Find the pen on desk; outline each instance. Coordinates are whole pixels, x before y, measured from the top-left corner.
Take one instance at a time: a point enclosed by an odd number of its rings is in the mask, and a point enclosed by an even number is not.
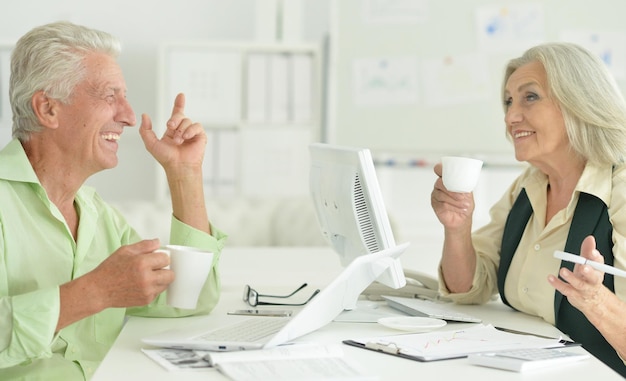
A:
[[[517,334],[527,335],[548,339],[558,339],[559,343],[564,345],[565,346],[579,346],[580,344],[576,342],[559,337],[559,338],[541,335],[534,333],[526,332],[512,329],[503,327],[499,327],[497,326],[493,328],[495,328],[500,331],[512,333]]]
[[[521,331],[503,327],[496,326],[495,329],[505,332],[513,333],[516,334],[527,335],[548,339],[557,339],[554,337],[546,336],[528,332]]]
[[[581,256],[561,251],[554,251],[554,257],[560,259],[571,262],[579,264],[588,265],[600,271],[617,276],[622,277],[626,277],[626,271],[621,270],[609,265],[589,260]]]

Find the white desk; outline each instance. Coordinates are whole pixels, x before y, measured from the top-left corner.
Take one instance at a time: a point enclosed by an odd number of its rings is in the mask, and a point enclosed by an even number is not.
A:
[[[228,380],[215,370],[169,372],[143,354],[140,350],[143,346],[140,339],[144,336],[169,329],[181,324],[193,324],[205,322],[208,326],[224,324],[235,319],[244,317],[227,315],[226,311],[248,307],[241,299],[244,284],[249,284],[262,293],[282,293],[291,291],[304,282],[310,283],[299,297],[307,296],[316,288],[328,284],[341,270],[337,257],[329,248],[226,248],[223,253],[221,267],[223,291],[221,299],[214,311],[207,316],[174,319],[130,318],[113,347],[95,374],[93,381],[109,380]],[[408,360],[349,346],[342,345],[346,357],[354,360],[367,372],[379,376],[381,381],[385,380],[396,381],[422,379],[429,380],[483,380],[487,379],[508,380],[546,380],[553,381],[558,379],[579,380],[624,380],[620,376],[595,358],[562,367],[524,374],[480,367],[468,364],[466,359],[449,360],[425,363]],[[539,319],[515,312],[497,301],[483,306],[455,306],[461,310],[483,318],[485,322],[504,327],[556,337],[560,334],[557,329]],[[302,342],[339,343],[344,339],[400,333],[374,323],[347,323],[333,322],[319,330],[296,340]],[[414,247],[403,255],[404,263],[411,263],[419,251]],[[582,347],[571,350],[583,351]],[[451,329],[449,325],[441,329]]]

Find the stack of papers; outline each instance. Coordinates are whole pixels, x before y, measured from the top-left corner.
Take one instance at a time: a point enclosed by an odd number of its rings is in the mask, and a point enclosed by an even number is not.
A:
[[[317,381],[321,380],[344,381],[374,381],[380,379],[376,376],[367,375],[360,370],[359,366],[345,359],[340,345],[291,344],[268,349],[225,352],[215,352],[169,349],[141,349],[145,354],[159,364],[170,371],[191,370],[200,370],[214,367],[226,376],[235,381]]]

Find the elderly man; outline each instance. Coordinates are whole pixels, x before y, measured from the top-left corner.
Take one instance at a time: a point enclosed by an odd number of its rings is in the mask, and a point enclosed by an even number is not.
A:
[[[135,115],[126,98],[126,83],[116,59],[120,49],[118,41],[108,34],[66,22],[58,22],[34,28],[18,41],[13,52],[11,66],[10,95],[13,113],[13,139],[0,153],[0,318],[0,379],[82,380],[90,377],[121,330],[125,314],[149,316],[181,316],[210,312],[219,299],[218,260],[225,236],[210,225],[205,207],[201,166],[207,138],[202,126],[184,116],[185,99],[182,94],[177,97],[164,135],[159,139],[153,131],[150,118],[143,114],[139,131],[147,150],[162,166],[167,176],[172,202],[171,243],[195,246],[217,253],[196,310],[179,310],[167,306],[162,293],[174,279],[167,254],[155,251],[160,245],[159,240],[142,240],[117,210],[107,205],[95,191],[83,184],[92,174],[117,166],[118,141],[126,127],[136,125]]]

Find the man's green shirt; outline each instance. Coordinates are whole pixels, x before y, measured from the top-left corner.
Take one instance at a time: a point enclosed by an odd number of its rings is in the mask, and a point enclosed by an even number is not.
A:
[[[75,202],[79,215],[78,239],[74,240],[61,213],[49,199],[34,172],[19,141],[14,139],[0,153],[0,380],[72,380],[89,379],[120,332],[126,314],[146,316],[180,316],[207,313],[218,303],[220,287],[217,265],[225,238],[224,234],[213,228],[213,236],[184,224],[172,216],[170,243],[198,247],[215,252],[213,268],[205,285],[196,310],[179,310],[166,306],[164,293],[148,306],[129,309],[110,308],[73,324],[55,334],[60,308],[59,286],[87,273],[95,268],[121,246],[142,240],[118,211],[106,204],[91,187],[82,187],[77,194]]]

